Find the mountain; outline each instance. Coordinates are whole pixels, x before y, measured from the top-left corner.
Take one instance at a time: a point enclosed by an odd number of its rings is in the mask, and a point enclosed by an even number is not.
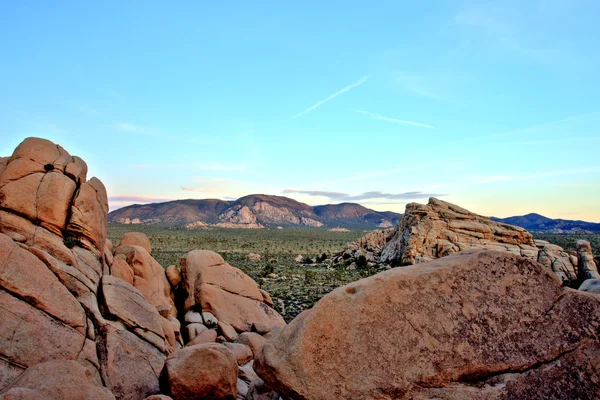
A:
[[[191,199],[141,205],[131,205],[111,212],[108,216],[108,222],[130,224],[153,224],[157,223],[185,225],[191,228],[211,225],[221,227],[261,228],[267,226],[278,226],[347,227],[361,229],[367,229],[394,226],[398,221],[400,214],[392,212],[378,212],[358,204],[350,203],[317,206],[313,207],[287,197],[270,195],[256,194],[243,197],[235,201],[208,199],[199,200]]]
[[[490,217],[493,221],[502,222],[507,224],[519,226],[528,230],[529,231],[541,231],[553,233],[584,233],[585,231],[594,232],[600,232],[600,223],[596,223],[574,220],[553,219],[534,213],[521,216],[516,216],[505,218]]]

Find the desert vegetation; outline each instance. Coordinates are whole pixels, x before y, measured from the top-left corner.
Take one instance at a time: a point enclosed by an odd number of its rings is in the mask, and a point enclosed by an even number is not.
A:
[[[342,249],[349,243],[363,236],[368,231],[358,230],[346,232],[338,232],[312,228],[266,229],[257,230],[235,229],[188,230],[182,228],[157,225],[132,225],[109,224],[108,236],[115,246],[125,232],[136,231],[145,233],[151,241],[153,257],[165,268],[171,265],[178,265],[181,257],[192,249],[203,249],[216,251],[229,263],[248,274],[265,290],[271,294],[275,308],[289,321],[302,311],[313,306],[321,297],[338,287],[371,275],[379,271],[377,268],[366,268],[366,264],[355,270],[347,270],[345,264],[333,266],[326,262],[328,256]],[[257,253],[261,255],[260,261],[249,261],[246,256],[250,253]],[[295,261],[298,255],[302,255],[300,263]]]

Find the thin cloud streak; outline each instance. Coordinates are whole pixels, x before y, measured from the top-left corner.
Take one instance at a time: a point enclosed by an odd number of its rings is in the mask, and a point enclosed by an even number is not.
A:
[[[435,128],[430,125],[418,122],[406,120],[397,119],[397,118],[388,117],[381,115],[362,110],[358,110],[354,109],[353,112],[361,114],[373,119],[387,121],[391,122],[410,126],[421,127],[431,129]]]
[[[239,164],[208,163],[202,164],[137,164],[132,167],[139,169],[180,169],[191,170],[189,169],[198,170],[221,171],[243,171],[247,168],[247,163]]]
[[[299,113],[291,118],[297,118],[309,112],[314,110],[322,105],[327,102],[337,97],[342,94],[351,90],[359,86],[368,80],[370,77],[368,74],[358,81],[352,84],[347,86],[336,92],[324,99],[320,100],[313,105],[307,109]]]
[[[375,199],[400,200],[409,200],[433,197],[437,197],[446,196],[443,194],[424,193],[418,191],[399,193],[395,194],[376,191],[367,192],[357,195],[352,195],[345,193],[314,190],[306,190],[286,189],[282,191],[285,194],[295,193],[313,196],[323,196],[328,198],[333,201],[361,201]]]
[[[122,195],[120,196],[112,196],[108,197],[108,202],[130,202],[147,203],[151,203],[164,202],[174,200],[171,198],[166,198],[150,197],[130,195]]]

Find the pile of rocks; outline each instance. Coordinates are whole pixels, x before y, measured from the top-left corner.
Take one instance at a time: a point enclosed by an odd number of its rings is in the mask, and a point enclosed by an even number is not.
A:
[[[255,282],[241,271],[227,264],[215,252],[191,251],[181,261],[181,267],[171,266],[165,270],[153,257],[149,239],[141,233],[125,233],[116,249],[106,237],[108,204],[105,188],[97,178],[86,180],[87,167],[84,161],[48,140],[29,138],[19,145],[11,157],[0,159],[0,337],[0,399],[83,398],[106,399],[140,399],[159,394],[170,394],[176,399],[201,398],[257,398],[271,392],[252,371],[252,360],[267,337],[285,325],[283,318],[273,310],[270,296],[258,288]]]

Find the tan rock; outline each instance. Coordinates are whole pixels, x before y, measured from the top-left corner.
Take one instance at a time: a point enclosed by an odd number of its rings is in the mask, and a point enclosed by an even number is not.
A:
[[[192,346],[205,343],[213,343],[215,342],[217,337],[217,333],[216,331],[211,329],[207,329],[194,336],[194,338],[186,345],[188,346]]]
[[[161,308],[166,307],[170,309],[174,304],[171,298],[171,287],[166,277],[164,270],[156,260],[143,248],[139,246],[121,246],[116,249],[115,254],[117,255],[122,254],[126,257],[126,261],[132,269],[134,274],[134,285],[143,293],[146,300],[156,307]]]
[[[199,301],[203,310],[209,311],[215,315],[218,320],[225,322],[232,326],[237,332],[250,331],[253,323],[258,322],[264,323],[269,329],[275,326],[281,326],[285,325],[285,321],[277,312],[261,301],[237,295],[221,289],[216,286],[208,284],[201,284],[196,287],[196,293],[200,294]]]
[[[261,258],[260,254],[253,253],[249,253],[247,256],[247,260],[251,262],[258,262],[262,259]]]
[[[584,240],[578,240],[576,244],[577,248],[578,265],[579,273],[579,277],[584,280],[589,279],[596,279],[600,278],[597,267],[595,263],[593,255],[591,246],[589,242]]]
[[[452,254],[458,251],[472,249],[490,249],[510,252],[536,260],[537,253],[532,236],[522,228],[492,221],[488,218],[470,212],[458,206],[431,197],[427,205],[411,203],[406,206],[406,210],[381,253],[380,262],[405,265],[423,262]]]
[[[107,228],[108,201],[105,187],[97,178],[93,178],[88,181],[81,184],[73,202],[71,209],[71,217],[67,226],[67,232],[77,238],[90,250],[97,249],[102,253],[104,249]]]
[[[350,399],[477,398],[516,399],[537,397],[539,392],[553,393],[552,398],[585,398],[600,389],[599,371],[584,365],[600,365],[600,352],[596,335],[600,322],[595,317],[600,310],[600,299],[596,296],[562,287],[557,277],[538,263],[505,253],[471,250],[412,267],[393,269],[334,290],[266,343],[255,359],[254,366],[260,377],[276,391],[292,399]],[[512,374],[506,384],[494,386],[496,377]],[[493,385],[494,397],[483,397]]]
[[[13,390],[13,395],[18,392],[28,394],[21,397],[16,397],[4,396],[5,399],[15,398],[28,399],[37,399],[36,395],[39,394],[41,398],[62,400],[81,399],[115,400],[115,398],[109,390],[99,385],[86,375],[86,370],[78,363],[74,361],[60,360],[54,360],[38,364],[29,368],[12,383],[8,388]],[[33,396],[30,392],[14,391],[17,389],[28,389],[37,393]]]
[[[102,277],[102,289],[105,307],[107,312],[122,321],[127,326],[133,329],[137,327],[145,331],[153,332],[164,340],[165,336],[162,319],[155,307],[146,301],[140,292],[133,286],[128,284],[122,280],[109,275]]]
[[[166,369],[170,391],[174,399],[201,399],[205,398],[218,399],[235,399],[237,392],[237,379],[238,371],[236,358],[231,351],[221,344],[207,343],[184,348],[175,352],[168,357],[166,363]]]
[[[174,265],[170,265],[166,270],[166,275],[168,280],[173,287],[176,287],[181,283],[182,279],[181,273],[179,269]]]
[[[133,285],[134,278],[134,274],[132,269],[123,258],[115,257],[111,269],[111,275],[115,277],[123,280],[131,285]]]
[[[159,393],[160,389],[159,382],[159,377],[164,366],[165,356],[156,348],[132,333],[108,323],[102,329],[99,336],[101,374],[106,387],[119,399],[142,399],[148,396]]]
[[[138,232],[128,232],[123,235],[121,239],[118,247],[123,246],[139,246],[143,248],[151,255],[151,246],[150,242],[148,238],[144,233]]]
[[[236,343],[238,343],[246,345],[250,348],[255,358],[258,353],[267,340],[262,336],[254,332],[242,332],[236,340]]]
[[[223,344],[233,353],[236,358],[238,365],[243,365],[251,361],[254,356],[251,348],[247,345],[240,343],[231,343],[227,342]]]
[[[272,308],[273,308],[274,304],[272,299],[269,293],[261,289],[259,289],[259,290],[263,297],[263,302]]]
[[[225,339],[229,341],[233,341],[237,339],[238,335],[234,328],[226,322],[220,321],[217,323],[218,329],[221,334]]]
[[[20,298],[26,299],[30,304],[79,331],[85,334],[86,316],[84,311],[78,302],[49,269],[46,265],[31,253],[23,249],[6,235],[0,233],[0,288]]]

